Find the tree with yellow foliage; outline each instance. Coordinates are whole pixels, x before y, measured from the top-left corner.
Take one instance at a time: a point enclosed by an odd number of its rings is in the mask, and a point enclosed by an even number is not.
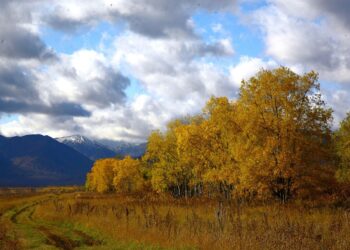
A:
[[[189,193],[189,186],[191,178],[191,170],[187,164],[184,164],[183,159],[179,153],[177,139],[176,129],[184,124],[182,120],[174,120],[168,124],[168,130],[163,134],[158,131],[152,133],[149,138],[146,153],[143,159],[146,163],[151,164],[151,182],[153,189],[159,192],[164,191],[169,191],[178,196],[187,196]]]
[[[334,168],[332,164],[331,135],[332,110],[328,108],[322,98],[317,74],[313,71],[303,75],[299,75],[284,67],[272,70],[261,70],[257,75],[242,83],[237,101],[230,101],[227,97],[211,98],[201,114],[181,120],[177,119],[169,123],[166,132],[155,131],[149,136],[146,153],[140,162],[129,157],[122,159],[105,159],[96,162],[87,177],[87,187],[98,192],[116,191],[121,192],[130,192],[140,190],[143,186],[145,179],[149,179],[155,192],[169,192],[175,196],[188,196],[208,194],[209,196],[220,195],[229,198],[233,192],[238,195],[245,195],[265,197],[277,197],[284,201],[294,196],[307,196],[328,191],[334,184]],[[337,174],[348,178],[350,153],[347,146],[350,136],[350,114],[336,134],[336,149],[342,168]],[[144,176],[143,168],[147,170]]]
[[[134,192],[142,190],[145,186],[145,181],[143,177],[143,170],[141,161],[136,159],[132,159],[129,155],[123,159],[118,159],[110,158],[98,160],[94,163],[93,167],[90,173],[88,173],[86,183],[86,188],[91,191],[94,191],[102,193],[109,192],[113,191],[126,193],[130,192]]]
[[[205,107],[204,112],[208,117],[207,121],[204,124],[206,133],[209,140],[210,150],[208,155],[211,162],[211,167],[209,168],[204,176],[204,181],[210,183],[214,184],[219,188],[219,192],[224,194],[228,198],[230,195],[232,190],[236,188],[239,183],[240,170],[238,165],[237,148],[242,147],[238,143],[241,129],[237,122],[236,105],[234,102],[230,102],[226,97],[221,97],[219,98],[211,98]]]
[[[113,181],[114,176],[113,171],[113,170],[115,166],[116,160],[111,158],[112,159],[103,159],[95,161],[90,173],[88,173],[87,178],[86,186],[88,190],[99,192],[101,193],[113,191],[114,190]]]
[[[141,170],[142,169],[140,160],[134,159],[128,156],[121,160],[116,160],[113,169],[114,178],[113,179],[113,183],[114,189],[118,192],[127,193],[141,191],[144,187],[144,181]]]
[[[235,110],[234,103],[230,103],[226,97],[216,98],[212,97],[208,103],[202,116],[198,116],[191,119],[189,124],[180,126],[176,129],[177,141],[177,145],[182,162],[188,166],[192,172],[192,176],[191,185],[194,189],[194,193],[202,193],[204,188],[209,195],[213,193],[221,194],[227,197],[229,197],[234,187],[238,182],[238,173],[239,169],[236,162],[234,155],[235,138],[238,134],[235,122]]]
[[[350,182],[350,113],[347,113],[347,114],[343,121],[341,121],[339,129],[334,133],[334,138],[335,152],[337,157],[338,163],[338,169],[336,175],[337,179],[341,182]]]
[[[258,74],[247,81],[243,80],[237,105],[238,122],[242,131],[238,142],[241,147],[239,161],[241,175],[240,180],[241,190],[249,190],[262,195],[271,194],[285,200],[298,193],[307,192],[312,192],[320,188],[316,181],[320,173],[327,171],[330,166],[326,164],[329,151],[330,128],[332,119],[332,111],[325,104],[321,97],[317,74],[312,71],[301,76],[284,67],[273,70],[261,70]]]

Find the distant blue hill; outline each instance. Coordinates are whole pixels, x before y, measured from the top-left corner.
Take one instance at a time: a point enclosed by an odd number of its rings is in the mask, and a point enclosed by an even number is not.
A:
[[[93,161],[84,155],[70,147],[57,141],[49,136],[35,135],[29,135],[20,137],[8,137],[0,136],[0,186],[36,186],[59,185],[81,185],[85,182],[86,174],[92,168]]]

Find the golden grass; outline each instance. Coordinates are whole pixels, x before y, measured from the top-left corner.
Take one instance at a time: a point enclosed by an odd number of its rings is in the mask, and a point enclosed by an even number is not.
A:
[[[66,187],[54,187],[32,188],[0,188],[0,218],[3,213],[15,207],[18,207],[19,205],[33,201],[48,194],[55,194],[70,193],[80,191],[83,187],[68,186]]]
[[[261,205],[225,203],[215,201],[193,200],[183,200],[167,198],[132,197],[109,195],[87,194],[81,193],[67,198],[54,200],[38,206],[33,216],[44,220],[65,221],[81,224],[86,227],[98,230],[116,240],[125,242],[129,241],[174,248],[225,249],[350,249],[350,212],[342,208],[334,208],[327,206],[317,207],[292,204],[283,205],[279,204]]]

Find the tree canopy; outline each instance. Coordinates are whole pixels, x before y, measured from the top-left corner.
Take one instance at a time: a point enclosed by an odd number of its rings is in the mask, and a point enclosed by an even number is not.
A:
[[[350,151],[350,115],[344,120],[335,136],[337,143],[332,143],[332,110],[326,106],[321,94],[317,73],[311,71],[300,76],[284,66],[273,70],[262,70],[250,79],[242,82],[237,100],[230,100],[226,97],[211,97],[201,113],[195,116],[171,121],[165,131],[155,131],[150,134],[146,152],[141,160],[134,160],[129,157],[121,160],[104,159],[96,162],[87,179],[87,188],[100,192],[121,190],[129,192],[144,187],[147,182],[155,192],[168,192],[176,196],[212,196],[219,195],[228,198],[232,195],[255,197],[274,197],[285,200],[295,197],[304,197],[329,191],[334,182],[335,167],[332,146],[335,145],[342,171],[338,171],[338,175],[348,178]]]

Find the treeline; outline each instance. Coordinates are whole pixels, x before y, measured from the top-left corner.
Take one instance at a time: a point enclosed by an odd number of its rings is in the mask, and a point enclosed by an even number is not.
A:
[[[350,115],[345,119],[336,133],[331,131],[332,119],[332,110],[327,107],[320,93],[320,86],[317,73],[313,71],[300,76],[284,66],[274,70],[262,70],[247,81],[243,81],[237,99],[232,101],[224,97],[211,97],[201,114],[183,119],[177,119],[169,123],[165,132],[155,131],[149,136],[147,150],[142,159],[133,159],[129,157],[122,159],[105,159],[96,161],[91,171],[88,175],[86,185],[89,190],[100,192],[140,192],[147,190],[170,193],[177,197],[210,196],[258,198],[276,197],[282,200],[298,197],[303,198],[334,193],[339,186],[339,182],[350,181]]]

